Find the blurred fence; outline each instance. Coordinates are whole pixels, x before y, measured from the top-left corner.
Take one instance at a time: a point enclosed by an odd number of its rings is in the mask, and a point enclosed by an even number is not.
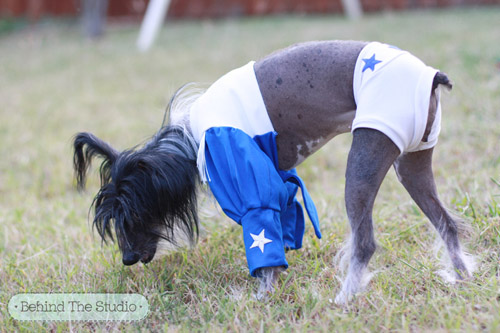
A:
[[[289,13],[339,13],[343,12],[341,0],[172,0],[168,13],[169,18],[202,18]],[[83,0],[0,0],[0,17],[27,17],[35,20],[43,16],[74,16],[80,13]],[[360,0],[364,11],[369,12],[384,10],[401,10],[411,8],[427,8],[492,4],[500,4],[500,0]],[[139,19],[143,16],[149,0],[108,0],[108,17],[119,18]]]

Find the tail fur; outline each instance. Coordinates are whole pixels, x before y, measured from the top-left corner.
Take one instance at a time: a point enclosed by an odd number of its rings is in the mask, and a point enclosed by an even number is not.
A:
[[[446,74],[441,72],[438,72],[435,76],[433,82],[432,90],[434,91],[439,85],[443,85],[449,90],[451,90],[453,86],[452,82],[450,80]]]

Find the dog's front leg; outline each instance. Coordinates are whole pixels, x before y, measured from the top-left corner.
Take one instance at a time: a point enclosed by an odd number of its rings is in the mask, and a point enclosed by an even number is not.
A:
[[[256,276],[258,277],[260,284],[257,294],[257,299],[264,299],[270,294],[274,293],[278,278],[280,273],[284,271],[284,268],[280,266],[276,267],[265,267],[257,269]]]
[[[369,261],[375,251],[376,246],[373,233],[372,211],[375,198],[381,184],[387,172],[400,152],[396,145],[384,134],[376,130],[362,128],[354,130],[353,141],[347,162],[345,196],[347,212],[351,228],[351,245],[349,268],[341,290],[334,301],[338,304],[346,304],[353,295],[363,288],[363,278]]]
[[[401,155],[395,162],[394,166],[399,179],[413,199],[430,220],[445,243],[448,253],[455,270],[456,278],[461,279],[470,276],[470,271],[466,265],[465,258],[461,248],[458,236],[458,225],[443,206],[438,197],[432,170],[432,159],[433,149],[429,149]]]

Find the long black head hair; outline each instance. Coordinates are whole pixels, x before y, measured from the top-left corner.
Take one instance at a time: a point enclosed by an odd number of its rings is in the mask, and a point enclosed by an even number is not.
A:
[[[153,258],[158,239],[163,239],[175,245],[180,232],[192,243],[196,242],[198,235],[197,196],[197,186],[200,181],[196,164],[197,146],[191,135],[183,126],[168,125],[161,128],[155,136],[142,147],[119,152],[106,143],[90,133],[78,133],[74,140],[74,167],[78,188],[83,189],[91,160],[95,157],[101,157],[103,161],[100,167],[101,187],[92,204],[95,213],[93,223],[104,242],[108,238],[113,240],[112,225],[114,227],[119,246],[122,251],[124,264],[132,264],[140,260],[147,262]]]

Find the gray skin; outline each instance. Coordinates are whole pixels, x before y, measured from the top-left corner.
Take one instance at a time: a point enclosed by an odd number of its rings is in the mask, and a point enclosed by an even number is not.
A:
[[[255,63],[256,77],[273,126],[278,134],[277,139],[279,166],[285,170],[295,167],[336,135],[350,131],[356,108],[353,92],[353,76],[356,59],[366,43],[349,41],[325,41],[299,44],[274,53]],[[470,276],[459,242],[457,224],[447,212],[438,197],[432,171],[432,149],[400,155],[399,149],[387,136],[376,130],[361,128],[354,131],[352,144],[347,163],[345,195],[346,207],[351,229],[351,251],[349,268],[341,290],[336,299],[337,304],[344,304],[363,287],[363,275],[376,248],[373,230],[372,212],[374,201],[380,186],[392,164],[401,182],[414,200],[434,225],[444,242],[458,279]],[[281,269],[277,267],[262,268],[258,274],[267,283],[261,283],[260,294],[271,292]],[[434,88],[429,93],[430,102],[427,126],[422,140],[426,141],[436,114],[438,99]]]
[[[293,168],[335,136],[350,131],[356,108],[353,90],[353,76],[356,60],[360,52],[367,43],[354,41],[323,41],[299,44],[274,53],[255,63],[254,67],[257,79],[270,119],[278,135],[277,140],[279,164],[281,169],[286,170]]]

